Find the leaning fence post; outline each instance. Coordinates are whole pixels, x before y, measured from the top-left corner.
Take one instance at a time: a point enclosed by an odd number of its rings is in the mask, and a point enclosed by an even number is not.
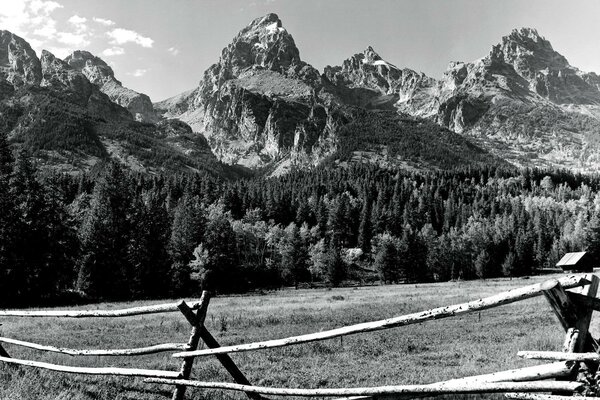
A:
[[[592,310],[588,308],[583,309],[574,302],[557,280],[546,281],[541,287],[545,296],[566,332],[571,328],[576,328],[579,332],[578,341],[574,348],[575,352],[579,352],[588,350],[595,351],[599,350],[598,342],[589,334],[589,326]],[[598,287],[599,279],[594,275],[587,275],[591,279],[589,286],[582,291],[582,295],[595,297]]]
[[[0,343],[0,355],[1,357],[10,358],[10,356],[6,351]],[[1,323],[0,326],[2,325]]]
[[[205,320],[210,297],[208,291],[203,291],[200,301],[200,305],[198,311],[194,312],[183,299],[177,306],[192,327],[190,338],[187,345],[187,351],[196,350],[200,341],[202,328]],[[189,379],[194,361],[194,357],[184,359],[180,371],[180,379]],[[185,396],[186,386],[182,385],[177,385],[173,394],[172,400],[183,400],[184,396]]]
[[[217,354],[216,357],[222,365],[231,375],[236,383],[244,385],[253,386],[250,382],[233,361],[228,354]],[[201,328],[201,337],[209,349],[210,348],[217,348],[221,346],[208,330],[203,325]],[[245,392],[248,397],[252,400],[260,400],[265,398],[257,393]]]

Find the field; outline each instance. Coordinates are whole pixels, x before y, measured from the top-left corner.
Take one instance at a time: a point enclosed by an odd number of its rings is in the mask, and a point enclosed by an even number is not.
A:
[[[333,387],[423,383],[526,366],[535,363],[516,358],[517,350],[560,350],[564,337],[562,329],[542,296],[491,310],[394,329],[290,347],[236,354],[231,356],[252,383],[268,386],[289,387]],[[222,345],[276,338],[319,331],[350,324],[391,317],[434,307],[464,302],[547,279],[538,277],[529,279],[496,280],[350,288],[277,291],[263,295],[225,296],[212,298],[206,322],[208,328]],[[188,342],[190,327],[181,314],[170,313],[115,319],[54,319],[0,318],[2,336],[51,345],[73,348],[123,348],[170,342]],[[82,400],[87,399],[116,400],[169,399],[172,387],[144,384],[140,378],[85,377],[0,364],[0,398],[4,400]],[[14,357],[68,365],[95,366],[119,366],[156,369],[179,370],[180,361],[171,359],[169,353],[132,358],[74,357],[38,352],[6,344],[5,348]],[[196,379],[230,381],[229,377],[215,359],[196,359],[193,375]],[[189,399],[245,399],[241,393],[189,389]],[[101,304],[81,308],[121,308],[152,303]],[[597,332],[597,321],[592,321],[592,333]]]

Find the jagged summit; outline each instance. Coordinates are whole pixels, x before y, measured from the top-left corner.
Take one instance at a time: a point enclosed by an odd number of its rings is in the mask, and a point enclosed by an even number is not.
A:
[[[89,81],[101,89],[101,91],[109,96],[111,100],[128,109],[129,111],[136,120],[142,122],[157,122],[158,119],[154,111],[152,103],[148,96],[123,86],[121,82],[116,78],[113,70],[105,61],[89,52],[81,50],[77,50],[65,58],[65,61],[70,67],[86,76]]]
[[[558,70],[570,67],[568,62],[564,56],[554,50],[550,42],[538,33],[537,30],[530,28],[522,28],[520,29],[515,29],[508,35],[503,37],[501,42],[492,48],[489,57],[492,63],[506,63],[512,65],[519,74],[528,78],[534,78],[538,71],[547,70],[551,71]]]
[[[120,83],[115,77],[114,72],[110,66],[100,58],[87,51],[77,50],[65,58],[65,62],[75,69],[80,71],[85,74],[92,83],[99,85],[101,85],[113,79],[120,84]]]
[[[293,38],[283,26],[282,22],[276,14],[267,14],[266,16],[253,20],[250,24],[239,32],[230,45],[223,49],[219,63],[223,69],[235,76],[248,67],[256,66],[283,73],[289,69],[292,65],[301,63],[300,55]]]
[[[0,30],[0,79],[5,79],[12,84],[16,86],[20,86],[24,84],[39,84],[42,78],[41,65],[36,53],[24,39],[6,30]]]

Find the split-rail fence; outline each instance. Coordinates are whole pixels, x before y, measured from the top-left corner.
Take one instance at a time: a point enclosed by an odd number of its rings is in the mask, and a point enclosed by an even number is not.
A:
[[[588,332],[593,311],[600,311],[600,299],[596,298],[600,280],[595,274],[571,275],[516,289],[466,303],[441,307],[387,319],[357,324],[315,333],[251,343],[221,347],[204,324],[210,299],[209,294],[204,292],[199,301],[173,303],[117,310],[35,311],[0,310],[0,317],[111,318],[180,311],[190,324],[191,332],[188,343],[168,343],[139,348],[121,349],[70,349],[38,344],[0,336],[0,362],[75,374],[143,377],[148,384],[174,385],[172,400],[183,400],[187,387],[242,391],[252,400],[263,400],[268,396],[336,397],[355,400],[401,399],[449,394],[484,393],[502,393],[509,399],[562,400],[574,395],[595,395],[599,390],[590,383],[600,364],[600,343]],[[428,384],[349,388],[277,388],[252,385],[228,355],[234,353],[288,346],[398,327],[475,312],[544,295],[566,333],[562,352],[535,351],[521,351],[518,355],[524,358],[553,361],[546,364]],[[76,356],[132,356],[165,352],[174,352],[171,356],[182,360],[180,369],[176,371],[107,367],[86,368],[53,364],[11,357],[1,343]],[[195,357],[215,356],[232,377],[234,382],[216,382],[192,380],[191,375]],[[198,349],[201,340],[205,343],[206,349]],[[599,400],[600,397],[586,397]]]

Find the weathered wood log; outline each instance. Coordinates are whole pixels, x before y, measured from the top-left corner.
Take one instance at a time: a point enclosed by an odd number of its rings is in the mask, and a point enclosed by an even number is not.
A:
[[[580,309],[570,298],[558,280],[551,280],[543,283],[543,293],[561,324],[566,332],[570,328],[574,328],[578,329],[580,333],[575,349],[576,353],[584,349],[588,351],[598,351],[600,347],[598,343],[588,332],[591,315],[590,310]],[[591,283],[585,292],[595,296],[598,283],[598,277],[592,279],[593,284]],[[595,277],[595,275],[587,276],[588,277]]]
[[[199,310],[195,313],[187,304],[184,300],[178,303],[178,308],[191,325],[192,329],[186,350],[193,350],[197,349],[201,336],[201,329],[204,324],[210,299],[210,295],[207,291],[203,291],[200,302]],[[180,378],[186,380],[190,377],[194,361],[194,358],[186,358],[183,362],[180,371]],[[172,400],[181,400],[184,398],[187,387],[184,385],[177,385],[172,397]]]
[[[221,364],[230,374],[236,383],[244,385],[251,385],[250,381],[246,377],[237,366],[228,354],[219,354],[215,356]],[[205,326],[201,326],[201,338],[209,348],[218,348],[221,346],[218,342],[206,328]],[[263,398],[259,394],[251,393],[246,393],[251,400],[260,400]]]
[[[479,311],[503,305],[538,296],[542,294],[543,283],[528,286],[501,293],[496,295],[462,304],[441,307],[407,315],[376,321],[357,324],[331,330],[310,334],[246,344],[220,347],[221,348],[174,353],[172,357],[181,358],[212,355],[279,347],[328,339],[352,334],[370,332],[402,326],[420,323],[429,320],[445,318],[467,313]],[[570,276],[560,279],[561,285],[568,287],[574,287],[590,283],[581,276]]]
[[[510,370],[502,371],[486,374],[454,379],[447,381],[451,383],[474,382],[509,382],[532,381],[556,378],[569,376],[574,371],[574,364],[563,362],[557,362],[555,363],[545,364]]]
[[[0,337],[0,342],[7,343],[37,350],[64,354],[72,356],[128,356],[152,354],[163,352],[172,351],[183,350],[187,349],[187,345],[182,343],[168,343],[138,348],[122,349],[72,349],[45,345],[13,339],[10,338]]]
[[[15,310],[0,310],[0,317],[55,317],[78,318],[101,317],[111,318],[114,317],[122,317],[179,311],[178,303],[167,303],[157,305],[137,307],[124,309],[108,310],[37,310],[33,311]],[[189,308],[196,309],[200,307],[200,302],[196,302],[189,305]]]
[[[269,395],[314,397],[318,396],[362,396],[396,394],[427,394],[431,395],[446,394],[514,392],[514,391],[529,392],[540,391],[544,392],[558,390],[575,392],[583,387],[583,383],[575,382],[543,381],[533,382],[484,382],[450,383],[442,382],[423,385],[410,385],[388,386],[361,388],[300,389],[278,388],[242,385],[234,383],[222,382],[207,382],[178,379],[173,380],[169,379],[149,378],[143,382],[161,384],[193,386],[198,388],[230,390]]]
[[[600,397],[580,397],[566,396],[556,395],[537,393],[505,393],[504,395],[506,398],[520,400],[573,400],[578,398],[588,400],[600,400]]]
[[[558,280],[550,280],[542,283],[542,290],[552,309],[565,331],[573,327],[579,329],[576,325],[579,318],[578,310],[574,304],[568,297],[564,289]]]
[[[573,302],[580,306],[585,307],[592,309],[596,311],[600,311],[600,298],[594,297],[585,296],[579,293],[567,292],[568,296],[573,300]]]
[[[572,363],[558,362],[556,363],[546,364],[510,370],[496,372],[488,374],[452,379],[444,382],[450,384],[455,384],[479,382],[526,382],[570,376],[575,367]],[[385,396],[361,396],[333,399],[336,400],[404,400],[413,399],[416,397],[424,397],[423,395],[419,396],[396,395],[394,396],[387,395]]]
[[[568,353],[572,353],[574,352],[580,337],[579,330],[575,328],[569,328],[566,333],[565,338],[563,345],[563,352]]]
[[[154,370],[108,367],[80,367],[66,366],[47,363],[28,360],[17,359],[13,358],[0,357],[0,361],[11,364],[27,366],[50,370],[60,372],[90,375],[110,375],[121,376],[144,377],[166,378],[173,379],[180,377],[179,372],[173,371]]]
[[[580,332],[580,336],[576,347],[575,352],[590,351],[596,351],[600,350],[600,347],[597,341],[588,334],[590,324],[594,309],[586,307],[577,307],[577,304],[573,302],[568,291],[569,299],[575,306],[578,311],[579,318],[575,326]],[[600,278],[592,273],[585,276],[586,280],[590,281],[590,284],[576,288],[581,293],[579,294],[587,298],[596,298],[600,284]]]
[[[1,344],[0,346],[0,357],[9,358],[10,358],[10,356],[7,352],[2,346]]]
[[[539,351],[520,351],[517,353],[519,357],[528,359],[545,360],[577,361],[600,361],[600,354],[594,352],[582,353],[569,353],[561,352]]]

